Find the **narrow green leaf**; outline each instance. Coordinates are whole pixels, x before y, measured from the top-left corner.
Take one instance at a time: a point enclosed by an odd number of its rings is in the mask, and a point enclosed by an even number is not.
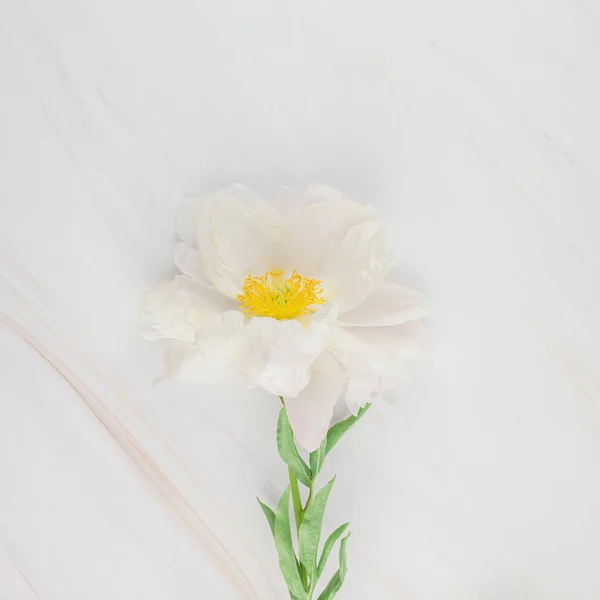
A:
[[[277,430],[277,441],[279,453],[282,459],[292,470],[300,482],[307,487],[310,487],[310,470],[298,452],[294,441],[293,432],[284,406],[280,412]]]
[[[311,581],[315,581],[317,569],[316,566],[317,555],[324,513],[327,501],[333,485],[335,481],[335,476],[331,481],[318,492],[306,509],[299,532],[299,554],[301,563],[307,568]]]
[[[366,406],[360,409],[357,416],[352,415],[344,420],[338,423],[329,429],[326,440],[326,448],[325,455],[327,455],[340,439],[367,411],[371,406],[371,404],[366,404]]]
[[[317,450],[310,453],[310,461],[309,459],[311,473],[311,477],[314,482],[321,469],[326,455],[327,443],[327,436],[323,441],[320,446]]]
[[[269,524],[272,534],[274,534],[274,529],[276,516],[273,510],[262,502],[261,500],[257,498],[263,512]]]
[[[279,557],[279,563],[282,574],[290,592],[294,596],[299,600],[306,600],[306,592],[303,587],[298,566],[298,562],[294,551],[291,532],[289,514],[289,508],[290,488],[288,487],[283,493],[279,502],[274,527],[274,534],[275,544]]]
[[[342,584],[339,579],[339,574],[337,571],[330,580],[328,584],[321,594],[319,595],[318,600],[332,600],[341,588]]]
[[[329,536],[324,545],[318,565],[317,574],[317,580],[321,577],[326,565],[326,563],[333,548],[335,544],[338,540],[343,534],[349,526],[349,523],[345,523],[345,524],[339,527]]]
[[[346,543],[351,534],[349,534],[342,539],[340,547],[339,558],[339,569],[333,576],[328,583],[328,584],[321,594],[319,595],[318,600],[332,600],[340,590],[344,581],[347,570]]]
[[[292,501],[297,532],[299,531],[303,516],[303,510],[302,503],[299,492],[298,481],[294,473],[290,467],[288,467],[288,472],[289,476]]]
[[[345,576],[347,572],[347,562],[346,545],[351,533],[347,533],[349,534],[343,538],[340,545],[339,558],[339,570],[338,572],[340,581],[340,585],[344,582]]]

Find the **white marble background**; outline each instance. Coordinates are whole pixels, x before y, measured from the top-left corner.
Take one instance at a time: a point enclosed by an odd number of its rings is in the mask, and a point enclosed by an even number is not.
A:
[[[434,354],[428,374],[397,395],[395,403],[377,405],[329,458],[323,476],[337,472],[327,527],[351,520],[350,571],[340,600],[597,600],[600,596],[600,136],[600,4],[595,0],[370,0],[0,0],[0,599],[5,600],[271,600],[285,598],[270,534],[254,498],[257,494],[273,504],[286,481],[273,439],[278,405],[264,394],[226,386],[207,390],[171,383],[151,387],[160,364],[160,347],[139,340],[138,302],[142,289],[172,273],[173,219],[182,195],[237,181],[259,188],[321,180],[379,208],[388,223],[404,281],[423,289],[431,299]]]

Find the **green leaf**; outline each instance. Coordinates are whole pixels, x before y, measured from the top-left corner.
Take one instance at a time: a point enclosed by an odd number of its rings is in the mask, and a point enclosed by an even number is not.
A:
[[[349,534],[343,538],[340,546],[339,559],[339,563],[340,565],[338,571],[333,576],[326,587],[320,595],[319,594],[318,600],[332,600],[340,590],[344,581],[347,570],[346,543],[351,534]]]
[[[302,503],[299,492],[298,481],[294,473],[290,467],[288,467],[288,472],[289,476],[292,501],[297,532],[299,531],[303,516],[303,510]]]
[[[306,600],[306,592],[303,587],[300,575],[298,563],[293,546],[289,515],[289,508],[290,488],[288,487],[283,493],[279,502],[274,527],[274,534],[275,544],[279,558],[280,569],[290,592],[294,596],[299,600]]]
[[[274,530],[275,522],[276,517],[274,511],[266,505],[259,499],[257,499],[268,522],[271,530],[272,534],[274,534]]]
[[[283,461],[292,469],[298,480],[307,487],[310,487],[310,470],[298,452],[294,440],[293,432],[284,406],[280,412],[277,430],[277,441],[279,453]]]
[[[340,545],[339,560],[339,564],[340,564],[338,573],[340,581],[340,585],[344,582],[345,576],[347,572],[347,564],[346,545],[351,533],[343,538]]]
[[[311,581],[314,582],[316,575],[316,565],[317,555],[324,513],[327,501],[333,485],[335,481],[335,476],[330,482],[319,491],[306,508],[300,529],[299,536],[299,554],[301,563],[305,566],[309,573]]]
[[[326,565],[326,563],[333,548],[335,544],[338,540],[343,534],[349,526],[349,523],[345,523],[345,524],[339,527],[329,536],[324,545],[320,559],[318,564],[317,575],[317,580],[321,577]]]
[[[327,455],[340,439],[367,411],[371,406],[371,404],[366,404],[366,406],[360,409],[357,416],[352,415],[344,420],[338,423],[329,429],[326,440],[326,448],[325,455]]]
[[[342,584],[339,579],[339,574],[337,571],[330,580],[328,584],[321,594],[319,595],[318,600],[332,600],[341,588]]]
[[[310,463],[311,477],[314,481],[321,470],[326,454],[327,450],[327,435],[317,450],[310,453]]]

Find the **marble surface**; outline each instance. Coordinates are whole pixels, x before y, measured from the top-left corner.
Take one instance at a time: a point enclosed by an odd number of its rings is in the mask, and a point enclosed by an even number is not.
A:
[[[590,0],[422,1],[290,0],[2,0],[0,7],[0,594],[1,600],[186,600],[191,598],[265,600],[285,599],[270,534],[254,499],[257,494],[273,504],[287,479],[274,447],[277,403],[264,394],[234,387],[194,388],[175,383],[151,384],[161,364],[160,347],[139,339],[138,302],[144,288],[172,274],[173,219],[182,195],[237,181],[259,189],[321,180],[379,208],[389,225],[402,280],[425,291],[430,298],[433,353],[429,371],[387,403],[377,405],[327,460],[323,478],[337,472],[327,527],[351,520],[350,569],[340,600],[597,600],[600,596],[600,236],[599,4]]]

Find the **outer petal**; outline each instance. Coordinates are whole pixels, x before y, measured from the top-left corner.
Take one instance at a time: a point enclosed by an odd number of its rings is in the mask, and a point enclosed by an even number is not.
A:
[[[356,416],[361,408],[378,396],[382,391],[382,384],[381,377],[376,372],[354,371],[349,378],[345,396],[345,400],[346,404],[352,413]]]
[[[330,350],[346,368],[349,380],[347,396],[347,404],[353,412],[384,391],[392,389],[402,382],[407,380],[420,369],[424,356],[425,341],[421,322],[414,321],[391,327],[357,327],[345,328],[337,327],[331,328],[330,339]]]
[[[342,313],[351,310],[363,301],[384,279],[389,267],[390,260],[384,231],[373,208],[343,199],[339,193],[324,186],[314,186],[305,192],[310,198],[319,199],[315,189],[327,199],[310,204],[290,218],[290,227],[284,265],[288,269],[297,269],[302,275],[323,280],[325,292],[329,299],[340,303]]]
[[[420,319],[428,313],[423,304],[423,297],[419,292],[393,284],[383,283],[361,304],[353,310],[343,314],[340,319],[340,323],[355,326],[383,326],[398,325],[403,323]]]
[[[316,183],[308,186],[303,195],[308,202],[314,203],[326,201],[342,201],[346,200],[342,193],[336,189],[321,183]]]
[[[239,358],[245,343],[244,318],[242,313],[235,311],[220,314],[214,318],[205,326],[196,332],[195,344],[180,342],[173,344],[165,353],[165,371],[159,379],[176,378],[189,383],[202,384],[213,384],[235,374],[239,363]]]
[[[187,245],[183,242],[179,242],[175,247],[174,256],[174,263],[178,270],[185,275],[208,286],[212,286],[205,275],[200,252],[196,249]]]
[[[344,374],[337,360],[329,352],[324,352],[314,363],[310,383],[300,392],[296,398],[286,398],[286,408],[292,428],[299,443],[308,451],[316,450],[326,435],[333,415],[333,408],[341,393],[344,382]]]
[[[288,398],[297,396],[310,380],[311,366],[316,358],[324,349],[327,342],[324,330],[318,326],[306,328],[297,320],[281,321],[269,318],[253,318],[248,325],[248,339],[241,371],[250,387],[258,386],[273,394]]]
[[[311,195],[313,202],[307,205],[289,219],[290,226],[287,241],[286,268],[295,269],[304,276],[316,278],[322,278],[327,267],[330,252],[338,248],[349,230],[356,225],[376,217],[374,209],[340,198],[334,199],[320,200],[315,196]]]
[[[275,190],[272,196],[272,202],[279,212],[287,218],[292,218],[296,216],[309,205],[316,204],[326,201],[346,201],[342,193],[323,184],[312,184],[302,192],[287,186],[282,186]]]
[[[176,221],[176,230],[179,237],[189,248],[197,248],[197,233],[199,228],[200,216],[200,209],[202,202],[199,198],[192,196],[186,196],[180,206]]]
[[[250,206],[225,192],[217,192],[203,198],[200,214],[197,238],[205,274],[218,290],[230,297],[234,298],[242,291],[243,283],[248,274],[261,275],[270,269],[279,266],[276,262],[281,250],[280,243],[284,233],[285,222],[276,210],[267,203],[258,203]]]
[[[358,306],[384,281],[391,264],[391,257],[387,245],[387,236],[381,223],[377,220],[369,220],[354,226],[348,232],[339,246],[332,247],[328,257],[327,266],[323,276],[324,282],[334,289],[339,302],[341,313],[350,311]]]
[[[142,304],[142,316],[151,325],[153,332],[147,336],[153,339],[171,338],[190,342],[194,341],[196,330],[205,325],[218,313],[235,308],[235,304],[212,288],[203,285],[187,277],[180,276],[171,281],[160,283],[145,294]]]
[[[216,195],[225,196],[232,199],[236,199],[242,203],[251,206],[261,202],[260,196],[238,184],[234,184],[220,189],[215,193],[203,197],[189,196],[185,197],[180,207],[176,222],[176,230],[179,237],[188,247],[197,249],[197,237],[202,217],[201,210],[204,203],[210,198]]]

